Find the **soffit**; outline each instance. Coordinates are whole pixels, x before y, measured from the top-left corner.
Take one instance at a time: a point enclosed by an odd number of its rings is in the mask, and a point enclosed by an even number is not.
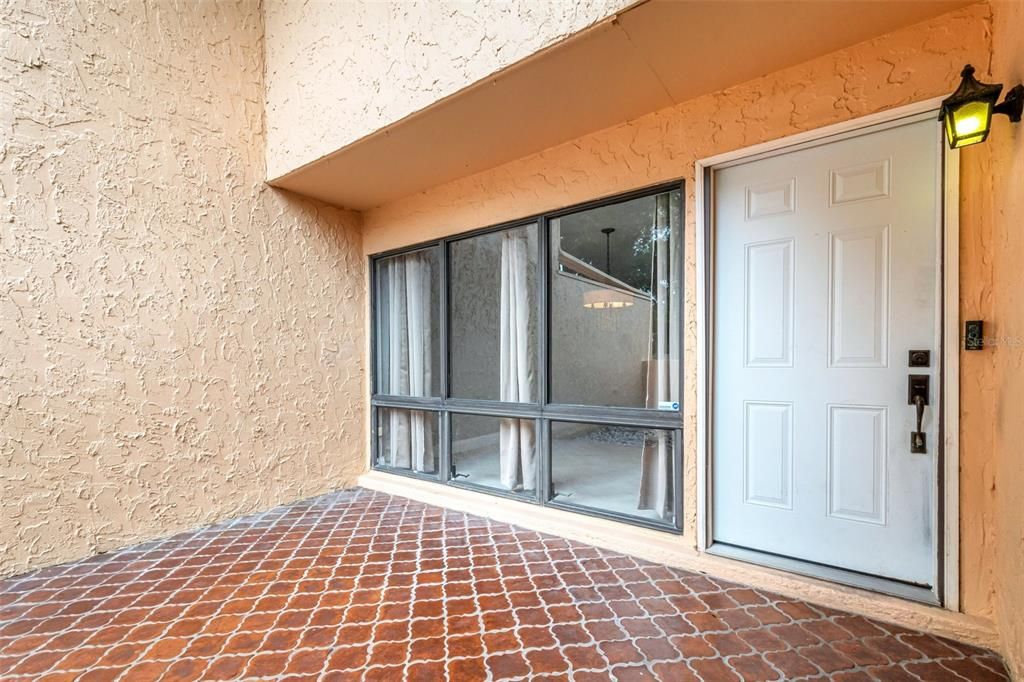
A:
[[[428,107],[303,167],[272,180],[270,184],[349,209],[364,210],[463,177],[694,97],[746,81],[970,4],[970,0],[821,0],[652,0],[638,5]]]

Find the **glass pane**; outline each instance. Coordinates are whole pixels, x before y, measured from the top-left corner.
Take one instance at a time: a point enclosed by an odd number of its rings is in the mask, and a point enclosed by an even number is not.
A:
[[[678,410],[682,291],[681,278],[681,192],[673,191],[567,215],[551,222],[551,399],[554,403]]]
[[[440,321],[439,317],[440,281],[438,248],[434,247],[378,260],[376,270],[378,291],[377,304],[377,375],[378,393],[388,395],[419,396],[439,396]]]
[[[438,413],[434,412],[403,409],[378,408],[378,429],[377,466],[414,471],[420,473],[436,475],[438,471],[439,443]]]
[[[626,515],[670,523],[674,522],[674,503],[675,489],[673,432],[667,430],[559,422],[552,422],[552,484],[553,498],[562,503],[584,506]]]
[[[481,416],[452,414],[452,447],[453,479],[468,483],[532,495],[535,488],[538,462],[535,421],[530,419],[512,419]]]
[[[513,402],[533,402],[536,395],[537,314],[538,300],[536,292],[537,230],[536,224],[456,241],[450,244],[451,392],[452,397]]]

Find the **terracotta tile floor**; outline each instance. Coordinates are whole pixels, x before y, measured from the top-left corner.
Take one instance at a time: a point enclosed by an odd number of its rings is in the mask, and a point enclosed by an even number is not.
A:
[[[646,563],[612,552],[369,491],[351,489],[162,540],[0,582],[0,675],[3,679],[84,680],[312,679],[423,680],[547,679],[600,680],[687,679],[1006,680],[999,658],[983,650],[699,575]]]

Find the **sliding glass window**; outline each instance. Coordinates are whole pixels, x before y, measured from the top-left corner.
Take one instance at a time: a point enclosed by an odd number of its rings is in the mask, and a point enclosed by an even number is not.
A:
[[[537,426],[534,420],[462,414],[452,414],[451,453],[452,462],[451,473],[453,480],[505,492],[534,498],[538,481]]]
[[[422,397],[440,395],[440,296],[441,278],[438,247],[417,250],[380,259],[376,262],[377,298],[376,337],[377,372],[375,376],[380,394],[401,396]]]
[[[371,403],[376,435],[372,442],[374,468],[508,497],[657,528],[679,530],[681,503],[682,186],[675,184],[592,203],[373,257],[374,387]]]
[[[434,412],[396,408],[382,408],[377,412],[380,422],[376,451],[376,462],[377,466],[409,471],[436,478],[438,468],[439,440],[438,413]]]
[[[573,213],[550,221],[551,263],[551,402],[568,404],[672,409],[678,401],[680,315],[679,228],[679,199],[670,192]]]
[[[453,241],[449,244],[450,396],[457,398],[528,403],[536,403],[537,377],[537,319],[538,315],[537,258],[537,225],[531,224]]]

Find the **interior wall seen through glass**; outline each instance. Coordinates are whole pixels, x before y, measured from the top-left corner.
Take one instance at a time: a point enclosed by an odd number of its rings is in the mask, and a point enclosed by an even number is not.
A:
[[[609,512],[668,523],[674,522],[674,444],[672,431],[609,425],[553,422],[551,426],[551,462],[553,498],[559,502],[598,509]]]
[[[453,241],[449,246],[450,296],[450,390],[451,397],[512,402],[535,402],[537,397],[537,315],[539,308],[537,289],[537,228],[535,224]]]
[[[672,191],[578,212],[550,221],[551,292],[550,340],[551,348],[551,401],[555,403],[678,410],[682,287],[681,191]]]
[[[380,259],[376,267],[377,289],[377,372],[378,392],[382,394],[420,397],[440,395],[440,294],[441,278],[438,248],[434,247]]]
[[[538,464],[536,420],[453,414],[451,418],[452,439],[451,450],[454,480],[510,492],[533,494],[536,487]]]

